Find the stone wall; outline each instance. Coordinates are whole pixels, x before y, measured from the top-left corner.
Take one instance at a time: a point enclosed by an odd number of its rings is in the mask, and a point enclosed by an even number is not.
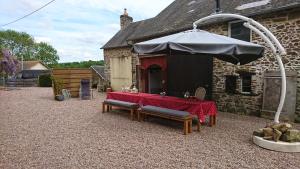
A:
[[[128,15],[126,11],[125,10],[126,14],[120,16],[120,22],[121,30],[125,29],[129,24],[133,22],[133,18],[129,16]]]
[[[252,115],[260,115],[261,113],[263,94],[263,76],[265,71],[270,70],[279,70],[276,60],[269,48],[266,48],[265,55],[263,58],[246,65],[239,66],[224,62],[214,58],[213,79],[213,98],[216,100],[219,110],[234,113]],[[298,9],[285,12],[274,13],[253,18],[266,27],[276,36],[286,49],[287,55],[282,58],[287,71],[291,70],[298,72],[297,85],[297,100],[296,113],[300,117],[300,10]],[[253,73],[251,88],[253,92],[251,95],[237,94],[229,94],[225,92],[225,75],[235,75],[239,77],[238,71],[242,70]],[[120,48],[118,49],[114,49],[104,50],[104,54],[107,77],[110,77],[109,66],[109,61],[108,57],[120,56],[124,55],[132,57],[132,78],[134,83],[136,80],[136,76],[135,72],[136,64],[136,57],[130,52],[130,48]],[[228,36],[228,23],[224,23],[222,24],[212,25],[202,28],[202,29],[219,34]],[[266,46],[263,40],[252,32],[252,42]],[[241,92],[240,83],[240,77],[237,80],[237,91]]]
[[[213,98],[217,101],[218,109],[221,111],[233,112],[243,114],[260,115],[262,106],[263,92],[263,75],[265,71],[274,70],[279,70],[278,64],[269,48],[266,48],[265,55],[263,58],[246,65],[238,66],[215,59],[214,60],[213,87]],[[300,44],[300,10],[292,10],[294,11],[275,13],[253,18],[269,29],[279,40],[283,45],[287,52],[287,55],[282,58],[287,71],[298,71],[297,90],[297,99],[296,114],[300,115]],[[232,95],[225,93],[225,75],[238,75],[239,70],[250,72],[256,74],[252,76],[252,88],[253,94],[251,95],[236,94]],[[228,23],[219,25],[212,25],[203,29],[219,34],[228,35]],[[252,42],[266,46],[263,40],[256,34],[252,33]],[[240,93],[241,90],[239,85],[237,85],[237,89]],[[238,79],[237,84],[240,84],[240,79]]]
[[[136,67],[135,65],[137,64],[136,60],[136,56],[131,52],[131,48],[129,47],[123,47],[125,48],[121,48],[105,49],[104,52],[105,70],[105,74],[106,76],[110,81],[111,83],[113,76],[112,78],[111,69],[111,59],[114,58],[118,58],[120,59],[125,58],[129,58],[131,63],[130,65],[119,65],[121,66],[119,67],[130,66],[130,75],[125,74],[127,75],[124,76],[131,76],[129,77],[122,77],[125,79],[131,79],[131,81],[129,85],[136,82]],[[119,86],[121,85],[110,84],[113,86]],[[113,90],[120,90],[119,87],[117,88]],[[126,64],[129,62],[120,62]]]

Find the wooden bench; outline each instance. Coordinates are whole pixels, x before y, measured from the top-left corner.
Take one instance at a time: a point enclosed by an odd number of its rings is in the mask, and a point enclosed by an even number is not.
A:
[[[183,122],[183,127],[184,135],[185,135],[192,132],[192,117],[188,112],[175,110],[171,109],[164,108],[153,106],[143,106],[139,112],[138,110],[138,120],[141,121],[141,117],[143,121],[145,117],[145,116],[149,115],[173,120]],[[197,126],[197,131],[200,131],[200,123],[198,123]]]
[[[111,109],[112,111],[112,106],[121,108],[127,110],[131,111],[130,112],[130,117],[132,121],[134,118],[134,113],[136,113],[136,112],[139,107],[139,105],[135,103],[128,102],[116,100],[110,99],[106,99],[102,104],[102,113],[105,113],[105,110],[106,108],[108,113]]]

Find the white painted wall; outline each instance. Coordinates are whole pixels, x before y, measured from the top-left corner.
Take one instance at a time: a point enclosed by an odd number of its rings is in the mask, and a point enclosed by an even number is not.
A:
[[[110,60],[111,78],[111,84],[112,88],[114,91],[118,90],[120,91],[123,86],[130,87],[132,84],[132,61],[131,57],[111,57]]]
[[[37,65],[32,66],[30,70],[48,70],[47,67],[46,67],[42,64],[40,63],[35,64]]]

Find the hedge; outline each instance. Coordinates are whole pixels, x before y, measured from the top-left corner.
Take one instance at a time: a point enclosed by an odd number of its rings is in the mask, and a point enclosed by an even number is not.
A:
[[[52,84],[51,75],[49,74],[45,75],[40,75],[39,78],[39,82],[38,82],[40,87],[52,87]]]

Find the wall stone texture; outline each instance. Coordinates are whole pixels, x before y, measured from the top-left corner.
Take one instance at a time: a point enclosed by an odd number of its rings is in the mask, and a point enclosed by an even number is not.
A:
[[[111,58],[120,58],[120,59],[129,57],[131,60],[131,72],[133,72],[129,75],[132,77],[122,77],[125,78],[132,79],[132,84],[136,82],[136,67],[137,61],[136,57],[131,51],[131,47],[125,47],[123,48],[105,49],[104,52],[104,59],[105,69],[104,69],[106,77],[111,81],[112,80],[111,71]]]
[[[263,100],[263,77],[265,71],[273,71],[271,70],[279,71],[279,66],[270,48],[266,48],[264,57],[258,60],[245,65],[239,66],[224,62],[214,58],[213,88],[213,98],[217,101],[218,109],[221,111],[231,112],[239,114],[256,115],[260,116]],[[283,45],[287,52],[287,55],[282,57],[286,71],[297,71],[298,74],[297,79],[297,92],[296,115],[300,117],[300,44],[300,10],[292,10],[294,11],[275,13],[253,18],[269,29],[278,39]],[[252,77],[252,88],[253,94],[249,96],[241,94],[230,95],[225,92],[225,75],[238,75],[238,70],[243,70],[248,72],[255,73]],[[221,25],[212,25],[208,27],[204,27],[205,30],[219,34],[228,35],[228,24]],[[256,34],[252,32],[252,42],[267,46],[265,42]],[[241,93],[240,83],[240,79],[237,80],[237,90]]]
[[[213,62],[213,99],[216,101],[219,111],[223,111],[241,114],[260,116],[262,107],[263,97],[263,91],[264,71],[279,71],[279,68],[275,58],[270,49],[271,48],[266,48],[264,57],[258,60],[245,65],[235,65],[216,59]],[[253,18],[269,29],[278,39],[283,45],[287,52],[287,55],[283,56],[282,60],[283,60],[285,67],[287,71],[297,71],[298,74],[297,79],[297,92],[296,115],[300,119],[300,10],[297,9],[287,11],[267,14],[259,16]],[[237,91],[241,93],[240,80],[238,72],[241,70],[253,73],[251,88],[253,93],[251,95],[237,94],[229,94],[225,92],[225,75],[234,75],[238,76],[237,83]],[[130,52],[131,48],[121,48],[104,50],[105,66],[105,74],[110,78],[109,57],[121,56],[126,55],[132,57],[132,68],[133,76],[132,74],[133,83],[136,82],[136,68],[137,56]],[[228,36],[228,23],[223,23],[221,24],[210,25],[200,28],[211,32],[223,35]],[[256,34],[252,32],[252,42],[267,46],[265,42]]]
[[[133,22],[133,18],[129,16],[127,15],[129,14],[124,15],[126,14],[120,16],[120,22],[121,30],[125,29],[129,24]]]

